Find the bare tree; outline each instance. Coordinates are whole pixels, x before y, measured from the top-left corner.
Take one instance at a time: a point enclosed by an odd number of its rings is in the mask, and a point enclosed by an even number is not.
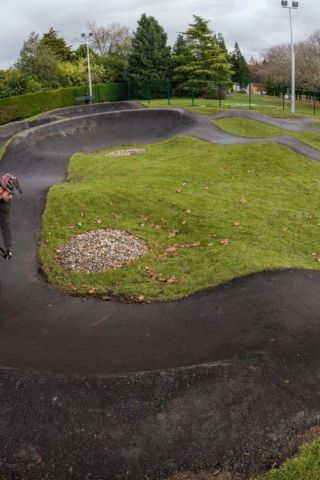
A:
[[[296,79],[297,87],[312,89],[320,86],[320,30],[317,30],[308,38],[296,44],[295,48],[296,56]],[[268,81],[279,84],[284,83],[289,85],[291,76],[290,71],[291,60],[290,45],[277,45],[270,48],[264,52],[264,63]]]
[[[121,58],[127,58],[130,52],[132,39],[132,35],[128,27],[119,23],[113,23],[108,26],[97,26],[95,22],[88,22],[87,24],[89,31],[93,34],[92,41],[92,48],[98,53],[103,56],[107,56],[111,55],[120,57]]]

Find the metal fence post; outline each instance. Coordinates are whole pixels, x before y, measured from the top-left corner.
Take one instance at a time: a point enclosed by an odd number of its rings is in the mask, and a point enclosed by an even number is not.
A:
[[[171,87],[170,83],[170,79],[168,77],[167,82],[167,93],[168,105],[172,104],[171,103],[171,97],[170,92],[171,94],[170,89],[171,91],[170,87]]]
[[[128,89],[128,100],[131,101],[131,83],[129,79],[127,83],[128,85],[127,84]]]
[[[195,106],[194,97],[194,92],[195,94],[194,89],[194,81],[192,78],[192,104],[193,108]]]
[[[150,96],[150,82],[148,79],[147,84],[147,90],[148,104],[150,104],[150,99],[151,101]]]

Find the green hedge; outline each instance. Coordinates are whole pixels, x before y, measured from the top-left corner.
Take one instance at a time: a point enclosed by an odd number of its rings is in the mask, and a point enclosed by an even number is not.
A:
[[[73,87],[28,94],[19,96],[5,98],[0,100],[0,124],[6,123],[31,117],[38,114],[51,110],[75,105],[75,97],[86,95],[88,91],[88,86]],[[93,94],[95,97],[95,102],[111,101],[126,100],[128,95],[128,88],[126,83],[112,83],[110,84],[98,84],[93,86]]]

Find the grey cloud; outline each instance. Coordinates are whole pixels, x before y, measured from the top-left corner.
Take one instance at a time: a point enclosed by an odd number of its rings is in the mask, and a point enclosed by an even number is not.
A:
[[[217,32],[222,32],[230,49],[236,40],[248,59],[253,55],[257,57],[265,49],[277,43],[287,43],[289,39],[289,23],[287,11],[281,8],[280,0],[164,0],[160,1],[140,0],[119,0],[115,2],[106,2],[106,0],[42,0],[10,0],[0,0],[2,27],[0,31],[0,68],[6,68],[13,64],[17,57],[24,41],[33,30],[42,34],[52,26],[64,36],[69,44],[75,45],[80,33],[85,29],[87,20],[94,21],[100,25],[109,24],[115,21],[128,25],[134,31],[137,20],[143,12],[155,16],[168,32],[169,42],[173,44],[178,32],[184,31],[192,20],[192,13],[211,20],[211,27]],[[319,0],[301,0],[299,10],[294,13],[295,40],[303,39],[318,27]]]

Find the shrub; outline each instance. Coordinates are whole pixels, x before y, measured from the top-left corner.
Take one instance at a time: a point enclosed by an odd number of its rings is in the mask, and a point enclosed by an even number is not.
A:
[[[24,95],[5,98],[0,100],[0,124],[2,124],[31,117],[40,113],[56,109],[75,105],[75,97],[88,94],[88,86],[72,87],[28,94]],[[93,94],[95,97],[95,102],[113,101],[122,100],[127,98],[127,83],[117,84],[93,85]]]

